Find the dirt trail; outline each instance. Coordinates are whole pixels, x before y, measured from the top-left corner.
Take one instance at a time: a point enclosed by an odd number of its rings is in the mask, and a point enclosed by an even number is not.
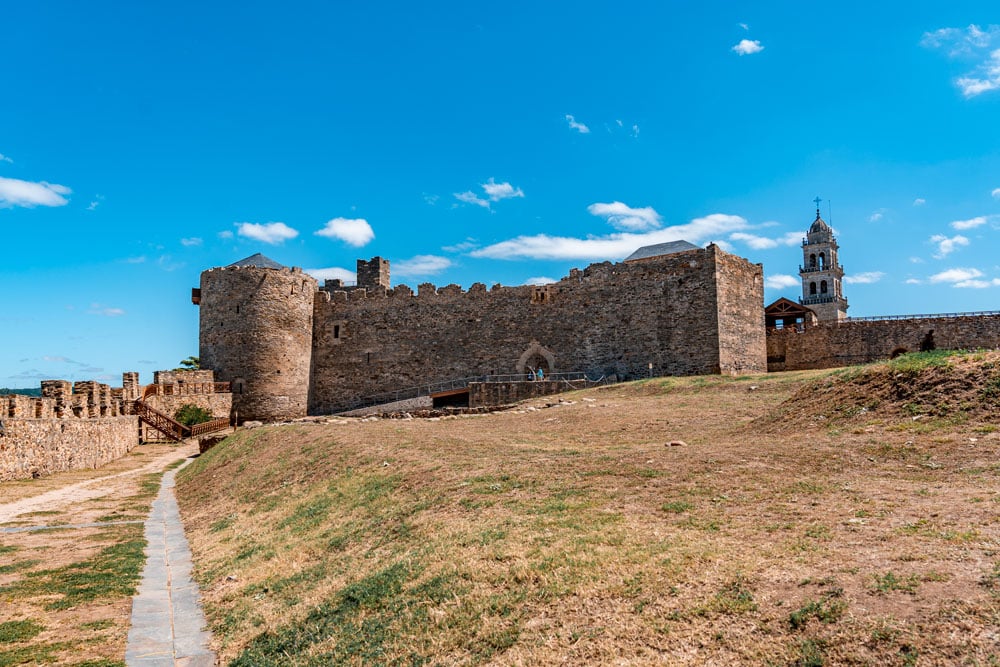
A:
[[[34,512],[63,509],[71,505],[95,498],[111,495],[131,487],[134,483],[134,477],[147,473],[158,472],[174,461],[194,455],[199,450],[196,441],[179,446],[173,447],[147,461],[135,461],[136,467],[104,476],[73,483],[44,492],[38,495],[6,503],[0,504],[0,524],[17,520],[17,516]]]

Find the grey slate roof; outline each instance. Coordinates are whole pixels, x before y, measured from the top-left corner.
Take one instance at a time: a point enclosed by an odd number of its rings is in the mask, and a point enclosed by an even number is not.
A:
[[[257,253],[246,258],[230,264],[229,267],[252,267],[273,269],[280,270],[286,268],[279,263],[259,253]]]
[[[645,246],[641,247],[625,259],[624,261],[643,259],[658,256],[671,254],[699,248],[700,247],[683,240]]]

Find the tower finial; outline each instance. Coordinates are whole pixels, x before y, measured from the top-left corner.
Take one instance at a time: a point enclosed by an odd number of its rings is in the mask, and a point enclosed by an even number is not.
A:
[[[816,205],[816,211],[817,219],[821,218],[820,217],[820,210],[819,206],[822,199],[817,196],[814,200],[813,200]]]

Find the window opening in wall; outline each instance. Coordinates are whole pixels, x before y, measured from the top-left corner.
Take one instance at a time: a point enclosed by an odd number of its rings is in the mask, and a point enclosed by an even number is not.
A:
[[[334,325],[333,336],[336,340],[340,338],[340,325]]]
[[[775,329],[779,330],[783,329],[783,319],[780,319],[780,318],[775,320]]]
[[[826,294],[828,290],[827,283],[827,281],[823,280],[820,284],[820,291],[822,294]]]
[[[819,258],[819,265],[820,269],[824,269],[825,267],[825,257],[824,253],[820,253]]]
[[[811,281],[810,285],[809,290],[810,295],[815,295],[817,292],[816,283]]]
[[[238,304],[236,307],[236,313],[239,314],[240,312],[240,307]]]
[[[810,257],[810,261],[809,265],[811,269],[816,267],[816,255],[811,253]]]
[[[371,354],[372,353],[368,352],[366,354],[366,363],[370,363],[371,361]]]

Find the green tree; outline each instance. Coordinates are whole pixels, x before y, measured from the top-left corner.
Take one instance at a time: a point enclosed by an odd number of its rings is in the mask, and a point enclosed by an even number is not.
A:
[[[174,419],[185,426],[191,426],[209,421],[213,418],[211,412],[208,410],[192,404],[185,404],[178,409],[174,416]]]
[[[200,370],[200,360],[198,356],[190,356],[180,362],[180,367],[174,370]]]

